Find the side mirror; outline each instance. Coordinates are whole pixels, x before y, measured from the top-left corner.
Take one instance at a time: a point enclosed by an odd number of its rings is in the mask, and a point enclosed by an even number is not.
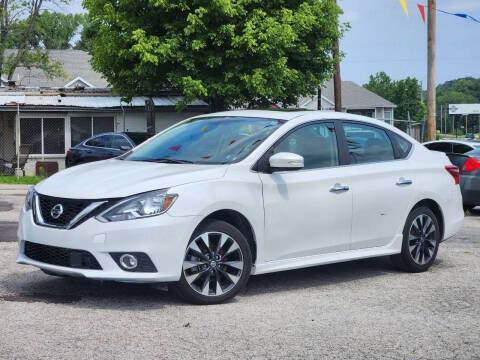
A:
[[[269,159],[269,163],[272,171],[285,171],[302,169],[304,166],[304,158],[301,156],[294,153],[285,152],[281,152],[273,155]]]
[[[128,151],[132,149],[132,147],[124,145],[122,145],[121,147],[120,145],[120,150],[124,151]]]

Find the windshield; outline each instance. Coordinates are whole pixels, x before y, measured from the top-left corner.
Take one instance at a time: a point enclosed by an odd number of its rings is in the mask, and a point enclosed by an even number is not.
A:
[[[182,123],[159,135],[126,155],[123,160],[140,161],[153,161],[178,163],[223,164],[239,161],[245,157],[257,147],[271,134],[287,121],[274,119],[238,117],[213,117],[211,118],[198,118]]]

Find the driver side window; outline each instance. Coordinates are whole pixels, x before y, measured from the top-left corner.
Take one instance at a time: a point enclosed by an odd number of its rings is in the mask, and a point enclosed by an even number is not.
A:
[[[333,123],[317,123],[310,125],[304,126],[294,131],[288,135],[279,143],[274,147],[274,154],[282,152],[290,152],[304,157],[304,169],[313,169],[330,167],[339,165],[338,150],[335,128]]]

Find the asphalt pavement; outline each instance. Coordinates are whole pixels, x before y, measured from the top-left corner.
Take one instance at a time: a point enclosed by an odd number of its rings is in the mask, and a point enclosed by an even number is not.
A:
[[[379,258],[251,277],[246,289],[231,302],[213,306],[194,306],[179,301],[161,287],[54,277],[46,275],[34,267],[15,264],[17,245],[15,241],[16,218],[24,199],[26,188],[7,189],[0,184],[0,359],[164,359],[220,358],[225,359],[331,358],[339,359],[480,359],[480,211],[471,212],[458,236],[441,245],[436,262],[429,272],[418,274],[408,274],[393,269],[388,258]]]

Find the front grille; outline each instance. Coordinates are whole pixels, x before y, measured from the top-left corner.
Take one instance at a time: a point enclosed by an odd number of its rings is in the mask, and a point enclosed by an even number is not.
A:
[[[72,268],[96,270],[102,270],[102,268],[94,256],[90,253],[88,251],[64,248],[39,244],[26,241],[25,243],[24,252],[25,256],[33,260],[48,264]]]
[[[92,200],[85,200],[69,199],[53,197],[44,195],[38,194],[38,198],[40,207],[41,214],[45,223],[50,224],[61,227],[67,226],[71,221],[76,216],[89,205],[94,201]],[[63,212],[56,220],[51,214],[52,208],[58,204],[60,204],[63,208]]]

